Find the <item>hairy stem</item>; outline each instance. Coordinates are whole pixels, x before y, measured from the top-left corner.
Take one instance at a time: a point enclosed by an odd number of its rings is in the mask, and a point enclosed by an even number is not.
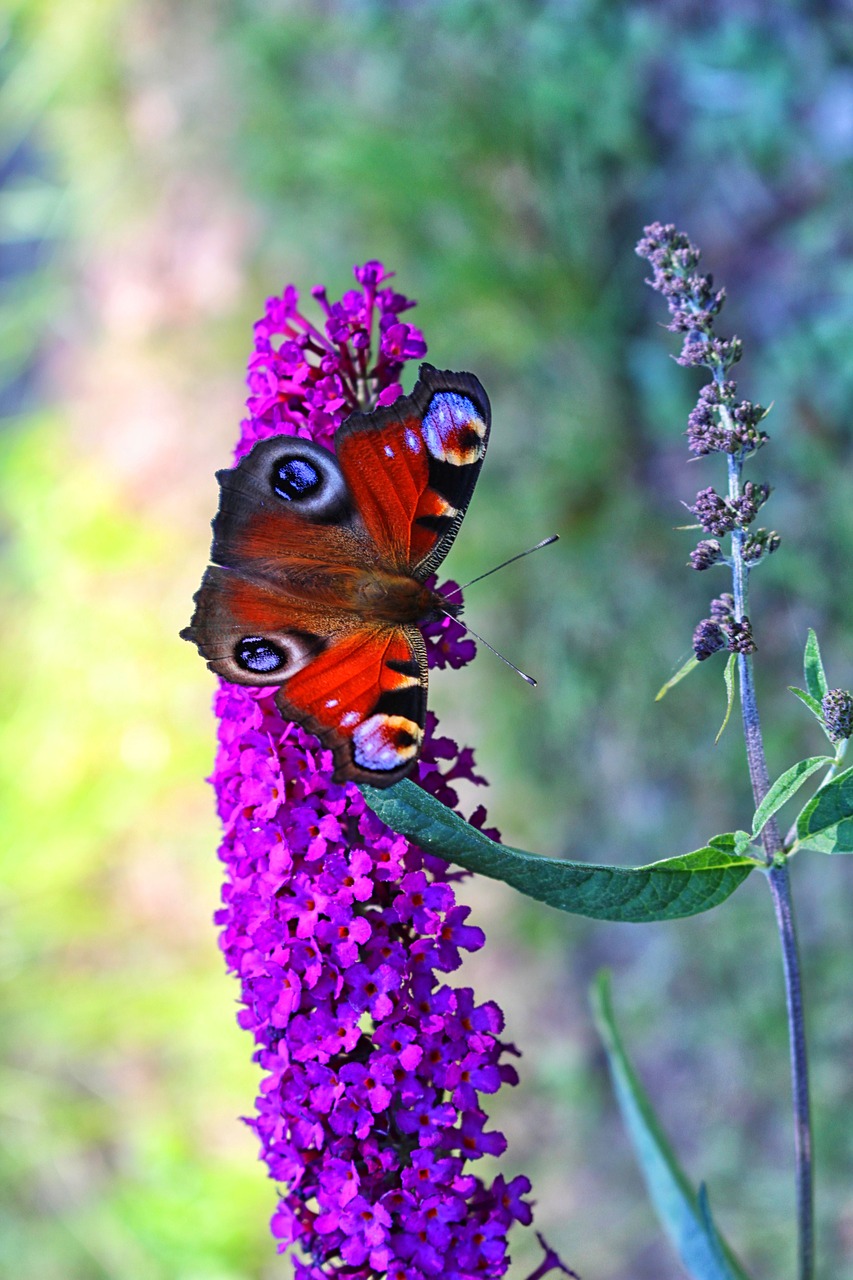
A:
[[[768,875],[782,947],[788,1017],[792,1077],[796,1170],[795,1174],[798,1224],[798,1280],[814,1280],[814,1196],[808,1064],[800,967],[788,865],[785,860],[769,869]]]
[[[755,806],[761,803],[770,786],[753,679],[751,655],[741,653],[737,655],[742,717],[748,765]],[[748,568],[743,559],[744,530],[736,527],[732,533],[732,564],[734,616],[738,622],[748,615]],[[763,829],[762,838],[767,863],[771,866],[782,848],[781,837],[775,817],[769,820]],[[729,497],[736,501],[741,495],[742,458],[728,454]]]
[[[814,1198],[808,1066],[801,975],[788,865],[781,856],[782,844],[777,822],[774,817],[764,827],[762,837],[782,950],[789,1032],[794,1122],[795,1177],[798,1229],[798,1280],[814,1280]],[[738,665],[742,715],[749,773],[756,807],[760,804],[770,787],[754,685],[751,655],[738,654]],[[732,556],[734,615],[739,622],[748,614],[748,568],[743,559],[744,532],[736,527],[732,534]],[[742,459],[729,455],[729,497],[736,500],[741,494]]]

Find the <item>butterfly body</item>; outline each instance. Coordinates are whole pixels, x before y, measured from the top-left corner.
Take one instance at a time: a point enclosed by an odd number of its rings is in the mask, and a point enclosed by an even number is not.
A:
[[[220,508],[214,521],[211,562],[196,596],[196,611],[183,637],[195,643],[213,671],[239,684],[280,686],[276,701],[282,713],[318,735],[334,752],[336,781],[355,780],[388,787],[412,770],[418,756],[425,722],[427,679],[426,646],[419,627],[462,608],[425,585],[451,546],[473,491],[485,451],[490,421],[488,397],[472,374],[440,372],[425,364],[412,395],[369,414],[352,413],[335,434],[336,455],[301,437],[277,436],[259,442],[235,468],[219,472]]]
[[[439,620],[444,612],[451,612],[457,617],[458,607],[414,578],[381,570],[362,574],[357,578],[352,603],[354,609],[367,623],[398,625],[420,625]]]

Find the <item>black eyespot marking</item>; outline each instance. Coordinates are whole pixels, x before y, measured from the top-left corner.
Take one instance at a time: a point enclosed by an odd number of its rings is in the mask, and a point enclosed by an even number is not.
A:
[[[314,496],[321,487],[323,480],[320,470],[309,460],[300,456],[282,456],[273,465],[271,476],[271,484],[274,491],[281,498],[288,501],[297,501]]]
[[[238,642],[235,651],[235,660],[240,667],[247,671],[262,674],[267,674],[287,665],[287,653],[269,641],[259,637],[245,637]]]

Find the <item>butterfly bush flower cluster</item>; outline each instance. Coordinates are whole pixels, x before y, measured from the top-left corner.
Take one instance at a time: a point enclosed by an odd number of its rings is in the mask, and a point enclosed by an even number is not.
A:
[[[853,736],[853,697],[848,691],[839,689],[831,689],[824,695],[821,705],[821,711],[826,729],[834,745],[838,745]]]
[[[711,486],[700,491],[689,508],[705,535],[690,555],[690,566],[700,572],[722,563],[734,569],[736,595],[724,594],[711,602],[710,617],[702,620],[694,632],[693,649],[700,662],[722,648],[739,654],[751,654],[756,648],[749,619],[741,610],[740,587],[749,571],[777,549],[781,541],[777,532],[752,526],[771,493],[768,484],[742,483],[743,463],[769,440],[761,425],[768,411],[762,405],[741,399],[730,371],[743,355],[740,338],[723,339],[715,335],[714,326],[725,300],[725,290],[715,290],[711,276],[699,274],[699,250],[671,224],[654,223],[647,227],[635,251],[654,268],[650,286],[665,297],[670,311],[669,330],[685,335],[677,363],[687,367],[704,367],[712,378],[699,392],[698,401],[688,418],[687,445],[695,456],[725,454],[728,468],[728,491],[721,495]],[[730,538],[728,550],[720,540]]]
[[[325,287],[315,287],[311,293],[326,318],[322,330],[302,313],[298,290],[290,284],[281,295],[267,299],[264,317],[254,327],[254,350],[248,363],[249,418],[243,422],[236,459],[247,453],[258,440],[281,433],[303,436],[331,448],[333,434],[346,416],[356,408],[364,411],[392,403],[403,391],[398,379],[406,360],[421,358],[428,350],[421,330],[399,319],[416,303],[383,284],[391,277],[380,262],[372,261],[354,269],[360,288],[347,291],[339,302],[329,303]],[[378,352],[374,362],[372,352],[378,337]]]
[[[449,981],[464,952],[482,948],[485,937],[455,896],[456,874],[380,823],[354,784],[333,784],[331,754],[300,727],[284,722],[273,702],[274,691],[221,683],[216,698],[219,748],[213,777],[224,834],[220,854],[227,871],[218,917],[225,960],[241,982],[240,1025],[253,1035],[263,1079],[252,1124],[270,1174],[283,1190],[271,1227],[282,1251],[292,1249],[298,1278],[391,1276],[392,1280],[499,1277],[507,1271],[507,1229],[532,1220],[527,1177],[484,1181],[473,1171],[479,1158],[504,1152],[505,1136],[489,1126],[482,1099],[517,1080],[499,1006]],[[394,402],[404,361],[426,353],[422,332],[399,318],[414,304],[385,285],[389,275],[379,262],[355,268],[358,286],[331,304],[322,288],[312,291],[326,321],[319,327],[304,316],[294,287],[268,301],[250,358],[248,411],[236,453],[239,459],[258,440],[279,433],[304,436],[332,448],[332,434],[351,410]],[[421,785],[449,805],[458,805],[457,782],[481,784],[470,750],[439,734],[431,714],[418,773]],[[474,655],[449,619],[426,630],[430,665],[460,666]],[[536,1276],[562,1264],[549,1249]],[[482,828],[487,814],[481,805],[470,819]]]

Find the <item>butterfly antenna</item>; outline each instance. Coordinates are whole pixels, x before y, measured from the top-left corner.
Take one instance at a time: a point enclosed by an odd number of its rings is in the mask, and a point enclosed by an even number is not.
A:
[[[452,589],[456,591],[461,591],[491,575],[501,569],[541,548],[559,540],[559,535],[551,535],[530,548],[512,557],[459,587]]]
[[[522,671],[481,636],[470,628],[459,618],[445,610],[441,610],[446,616],[458,624],[465,631],[483,644],[494,654],[519,675],[524,680],[533,687],[537,686],[536,679]]]

